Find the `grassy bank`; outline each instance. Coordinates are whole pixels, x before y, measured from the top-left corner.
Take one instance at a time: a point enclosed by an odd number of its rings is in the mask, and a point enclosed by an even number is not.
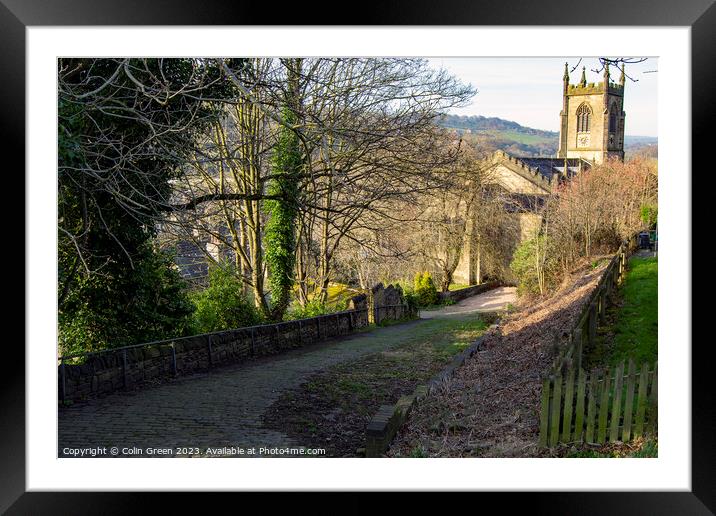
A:
[[[615,365],[622,360],[628,360],[631,356],[637,363],[648,362],[652,363],[657,360],[658,338],[658,265],[657,258],[635,258],[630,259],[625,282],[622,289],[623,303],[616,316],[614,327],[614,337],[610,361],[610,365]]]
[[[658,340],[658,257],[649,258],[633,257],[629,260],[628,268],[624,283],[616,294],[615,304],[608,308],[606,325],[599,328],[597,342],[586,358],[585,367],[615,366],[623,360],[634,359],[637,364],[645,362],[653,363],[657,360]]]

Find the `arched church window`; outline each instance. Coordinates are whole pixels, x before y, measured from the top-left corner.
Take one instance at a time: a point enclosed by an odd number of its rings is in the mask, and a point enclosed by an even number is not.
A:
[[[617,128],[617,110],[616,105],[613,104],[610,109],[609,116],[609,132],[612,133],[616,132]]]
[[[590,125],[592,110],[585,102],[578,107],[577,112],[577,132],[590,132]]]

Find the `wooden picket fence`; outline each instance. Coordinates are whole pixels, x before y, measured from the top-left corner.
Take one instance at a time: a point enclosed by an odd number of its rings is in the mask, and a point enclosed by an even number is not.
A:
[[[606,442],[625,442],[647,435],[655,435],[657,428],[657,364],[652,368],[645,362],[637,373],[634,362],[630,358],[625,375],[624,361],[614,369],[604,372],[597,370],[588,374],[583,370],[570,369],[564,378],[560,374],[544,379],[542,389],[539,443],[541,447],[553,447],[559,444],[579,443],[602,444]]]

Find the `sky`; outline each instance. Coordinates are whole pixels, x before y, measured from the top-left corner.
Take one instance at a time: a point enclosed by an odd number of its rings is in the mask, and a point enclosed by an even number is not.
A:
[[[565,62],[569,63],[571,85],[580,81],[582,66],[586,66],[587,82],[597,82],[603,79],[602,74],[591,71],[600,67],[596,58],[585,57],[579,64],[580,57],[563,57],[551,58],[532,57],[528,58],[429,58],[429,64],[435,68],[444,68],[463,82],[471,84],[478,91],[468,106],[450,110],[451,114],[466,115],[478,115],[507,119],[532,128],[554,131],[559,131],[559,115],[562,105],[562,80]],[[624,109],[626,113],[625,134],[635,136],[657,136],[657,102],[658,62],[658,58],[648,58],[645,62],[627,65],[626,74],[637,81],[631,81],[627,78],[625,89]],[[611,69],[611,78],[618,83],[620,71]],[[571,71],[578,64],[578,68]]]

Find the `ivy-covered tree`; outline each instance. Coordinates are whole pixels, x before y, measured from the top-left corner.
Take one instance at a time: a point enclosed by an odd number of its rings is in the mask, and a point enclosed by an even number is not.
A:
[[[268,185],[267,193],[271,196],[280,196],[280,199],[269,199],[264,203],[268,217],[265,232],[266,262],[268,267],[271,298],[271,319],[281,320],[290,302],[291,291],[294,283],[293,273],[296,260],[296,223],[298,212],[299,179],[302,172],[303,164],[301,142],[295,129],[299,124],[301,59],[290,59],[285,61],[287,76],[287,88],[281,115],[282,123],[279,128],[278,141],[275,148],[272,166],[273,179]]]

